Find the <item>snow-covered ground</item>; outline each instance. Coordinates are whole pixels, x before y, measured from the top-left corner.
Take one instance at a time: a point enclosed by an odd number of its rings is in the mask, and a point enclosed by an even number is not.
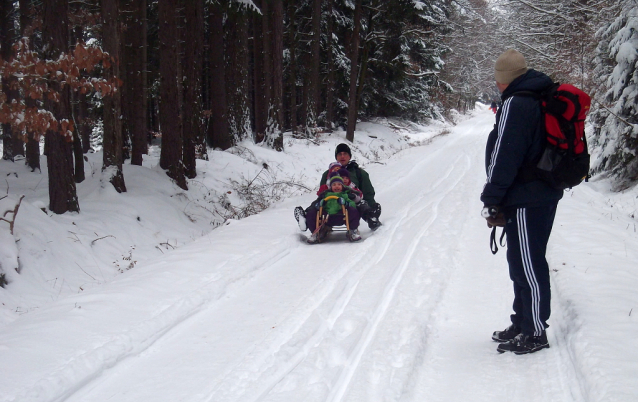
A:
[[[6,183],[8,196],[0,201],[0,212],[12,209],[24,193],[12,237],[7,222],[0,222],[0,265],[11,283],[0,289],[0,401],[134,402],[313,401],[638,401],[638,291],[638,234],[636,230],[637,189],[612,194],[608,182],[593,180],[566,193],[558,212],[548,252],[552,277],[553,311],[548,332],[551,348],[529,355],[498,354],[490,333],[508,326],[512,294],[503,248],[495,257],[489,251],[489,230],[480,215],[479,197],[485,178],[483,160],[484,145],[495,116],[482,105],[473,115],[453,127],[433,126],[404,129],[388,124],[360,123],[352,147],[354,156],[370,174],[383,210],[381,228],[373,233],[362,225],[363,242],[349,244],[342,233],[333,233],[326,244],[306,245],[291,212],[296,205],[307,206],[315,197],[313,191],[345,135],[341,131],[313,142],[288,138],[284,154],[246,143],[231,152],[212,152],[210,161],[198,163],[198,175],[186,193],[170,183],[151,154],[143,167],[125,165],[128,193],[118,194],[100,182],[99,154],[90,155],[86,182],[78,186],[82,213],[57,216],[46,212],[46,174],[30,173],[22,164],[0,161],[0,174]],[[274,205],[258,214],[238,220],[245,206],[235,190],[250,182],[263,185]]]

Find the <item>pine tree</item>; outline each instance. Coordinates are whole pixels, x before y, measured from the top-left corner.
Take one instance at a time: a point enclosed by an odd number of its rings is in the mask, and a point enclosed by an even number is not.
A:
[[[223,21],[224,17],[224,10],[220,4],[214,2],[209,4],[208,11],[210,63],[210,74],[211,78],[210,82],[211,108],[210,120],[208,128],[208,146],[215,148],[219,148],[225,150],[229,148],[233,145],[233,141],[229,131],[228,118],[228,107],[226,91]]]
[[[51,99],[47,98],[44,102],[45,107],[61,125],[61,130],[57,130],[52,127],[46,130],[45,142],[49,182],[49,209],[55,213],[60,214],[70,211],[78,213],[80,209],[74,179],[74,171],[72,143],[73,142],[70,97],[70,87],[53,80],[50,85],[58,97]],[[43,28],[42,32],[45,58],[49,60],[56,60],[67,50],[68,42],[68,0],[43,0]]]
[[[103,161],[102,172],[104,180],[108,180],[119,193],[126,192],[126,188],[122,168],[123,161],[122,148],[122,124],[120,119],[121,111],[121,98],[120,91],[115,91],[109,95],[104,97],[104,114]],[[101,0],[101,9],[103,32],[103,50],[110,54],[110,62],[105,67],[106,76],[111,79],[119,77],[120,42],[118,0]]]
[[[182,161],[182,132],[180,88],[178,77],[181,77],[178,41],[179,40],[177,19],[178,15],[178,0],[161,0],[158,6],[160,50],[160,102],[159,115],[162,137],[162,142],[160,158],[160,165],[175,182],[180,187],[187,190],[187,186],[184,174],[184,167]]]
[[[128,135],[123,134],[131,148],[130,152],[131,164],[142,166],[142,155],[148,153],[147,138],[147,113],[148,109],[147,72],[147,0],[122,0],[123,7],[122,14],[125,29],[122,34],[123,49],[121,65],[125,67],[122,72],[124,84],[122,88],[123,122],[123,127],[126,127]]]
[[[592,119],[595,128],[593,146],[598,149],[601,156],[593,165],[594,171],[609,171],[615,180],[617,191],[638,183],[638,128],[638,101],[636,97],[638,90],[638,71],[636,67],[638,60],[638,22],[634,0],[624,0],[616,4],[617,8],[610,6],[602,11],[617,16],[599,30],[599,41],[595,59],[596,69],[594,74],[598,79],[599,85],[595,95],[599,102],[595,103]]]
[[[196,177],[196,149],[200,152],[203,146],[202,104],[201,89],[202,65],[202,58],[204,35],[204,5],[202,0],[193,0],[184,2],[185,18],[185,36],[184,43],[189,44],[184,49],[184,106],[182,111],[184,118],[184,126],[183,159],[186,177],[191,178]]]

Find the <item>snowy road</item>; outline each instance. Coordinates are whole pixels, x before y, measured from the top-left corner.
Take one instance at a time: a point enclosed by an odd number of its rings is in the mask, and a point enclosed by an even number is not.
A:
[[[368,167],[377,191],[377,200],[383,204],[382,226],[375,234],[362,227],[363,242],[350,244],[337,232],[328,243],[310,246],[302,242],[292,215],[294,205],[310,203],[312,195],[290,200],[259,215],[226,226],[156,262],[134,269],[114,282],[22,317],[0,333],[0,367],[13,367],[0,376],[0,401],[132,402],[331,401],[586,401],[589,387],[558,326],[549,332],[551,349],[527,356],[499,355],[490,333],[508,325],[512,295],[503,249],[496,257],[489,252],[489,232],[479,214],[481,205],[478,199],[484,180],[483,157],[485,138],[493,122],[493,114],[483,113],[456,126],[450,134],[435,138],[432,144],[403,151],[383,165]],[[50,343],[44,345],[25,335],[45,327]],[[555,309],[551,322],[560,321],[566,309]],[[38,358],[40,365],[26,364]]]

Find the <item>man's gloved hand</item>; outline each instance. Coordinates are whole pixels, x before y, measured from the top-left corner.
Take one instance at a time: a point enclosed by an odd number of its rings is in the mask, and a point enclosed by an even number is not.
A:
[[[481,215],[486,219],[488,228],[496,227],[504,227],[506,222],[504,215],[504,213],[500,211],[498,206],[486,206],[481,210]]]
[[[356,198],[356,194],[352,193],[354,192],[349,192],[348,194],[348,198],[352,200],[355,200]]]

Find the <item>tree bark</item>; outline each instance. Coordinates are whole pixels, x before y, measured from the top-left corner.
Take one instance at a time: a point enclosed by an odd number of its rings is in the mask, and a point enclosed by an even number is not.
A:
[[[225,52],[227,56],[226,65],[226,73],[229,133],[232,138],[242,139],[252,133],[251,124],[250,97],[251,89],[250,84],[252,80],[250,75],[249,64],[248,17],[243,8],[230,5],[225,26],[225,33],[226,41]]]
[[[283,125],[283,0],[272,0],[272,35],[272,100],[270,110],[271,129],[269,134],[270,138],[270,146],[277,151],[283,151],[283,133],[282,129]]]
[[[48,129],[45,138],[47,150],[47,162],[49,182],[49,208],[53,213],[61,214],[69,211],[74,212],[80,212],[74,179],[72,145],[73,137],[67,133],[61,133],[56,130]],[[60,54],[66,51],[68,46],[68,0],[46,0],[42,1],[43,9],[43,30],[44,56],[51,59],[57,58]],[[50,86],[60,94],[59,102],[47,99],[44,103],[46,109],[51,112],[58,122],[65,120],[71,121],[70,91],[67,85],[63,86],[53,80]]]
[[[181,189],[188,190],[184,174],[184,169],[182,161],[182,128],[180,108],[179,85],[178,79],[179,75],[179,64],[177,12],[178,0],[161,0],[158,5],[159,23],[159,35],[160,47],[159,51],[160,67],[160,93],[159,114],[160,126],[162,137],[161,144],[160,165]]]
[[[265,93],[264,70],[264,52],[263,27],[263,20],[262,16],[254,12],[253,21],[253,83],[254,101],[255,139],[256,144],[262,142],[265,137],[267,113],[267,102]],[[259,7],[261,3],[259,0],[252,1]]]
[[[273,48],[270,9],[269,5],[270,0],[262,0],[261,5],[262,17],[263,69],[262,73],[264,78],[264,112],[266,120],[266,130],[265,139],[267,140],[272,137],[272,127],[274,123],[272,116],[273,77],[273,69],[272,58]],[[268,144],[268,145],[272,146],[272,141]]]
[[[296,59],[297,42],[295,18],[296,14],[295,0],[288,0],[288,14],[289,22],[288,26],[289,34],[289,48],[290,56],[288,82],[290,97],[290,122],[291,130],[294,135],[297,131],[297,91],[296,84],[297,76],[296,72],[297,68]]]
[[[320,54],[321,28],[321,0],[313,0],[312,23],[312,39],[311,52],[310,75],[308,92],[307,113],[307,127],[312,128],[316,127],[320,108],[320,67],[321,63]]]
[[[147,0],[127,0],[126,5],[126,28],[123,34],[124,50],[123,61],[126,65],[126,76],[124,80],[125,87],[122,93],[127,99],[122,101],[124,107],[123,114],[129,134],[131,164],[142,166],[143,154],[148,154],[147,137],[148,133],[147,124],[147,24],[146,20]]]
[[[356,128],[357,110],[357,89],[358,67],[359,36],[362,7],[361,0],[356,0],[354,15],[354,27],[352,37],[350,57],[351,61],[350,72],[350,82],[348,108],[348,119],[346,135],[346,139],[351,142],[354,140],[354,132]]]
[[[40,160],[40,136],[31,131],[27,131],[26,135],[27,139],[26,146],[26,163],[30,168],[32,172],[37,169],[41,171]],[[20,14],[20,26],[21,36],[23,37],[27,36],[27,28],[30,28],[32,23],[31,10],[31,0],[19,0]],[[30,97],[25,97],[25,106],[28,108],[33,108],[37,107],[36,101]]]
[[[113,93],[104,97],[104,111],[103,124],[104,128],[103,145],[103,160],[102,173],[114,187],[117,192],[126,192],[126,188],[122,168],[123,161],[122,138],[122,124],[120,119],[121,111],[121,93],[119,89]],[[101,14],[103,22],[103,49],[110,54],[111,58],[110,68],[105,68],[105,75],[109,80],[119,76],[120,47],[121,49],[119,28],[118,7],[117,0],[101,0]]]
[[[335,79],[334,66],[333,43],[334,20],[333,13],[334,0],[328,0],[327,7],[327,72],[326,95],[326,126],[331,132],[334,126],[334,95]]]
[[[183,110],[184,120],[184,127],[183,160],[186,178],[196,178],[196,147],[202,147],[202,126],[201,122],[202,110],[201,84],[202,68],[202,59],[204,32],[204,4],[202,0],[186,0],[185,5],[185,43],[189,44],[184,48],[184,106]]]
[[[219,148],[223,150],[230,148],[233,144],[229,134],[228,119],[228,107],[226,93],[225,66],[223,28],[223,12],[221,8],[218,4],[211,4],[209,11],[210,41],[211,87],[211,121],[209,125],[208,138],[209,145],[214,148]]]
[[[13,1],[9,0],[0,0],[0,35],[1,57],[5,60],[11,60],[14,56],[13,48],[15,36],[14,22],[15,16],[13,9]],[[18,130],[14,130],[11,124],[2,124],[3,138],[3,154],[2,159],[14,161],[14,158],[19,155],[24,155],[24,143]],[[7,78],[2,78],[2,90],[6,97],[8,103],[18,99],[20,95],[19,92],[12,88],[12,84],[17,79],[12,76]]]

